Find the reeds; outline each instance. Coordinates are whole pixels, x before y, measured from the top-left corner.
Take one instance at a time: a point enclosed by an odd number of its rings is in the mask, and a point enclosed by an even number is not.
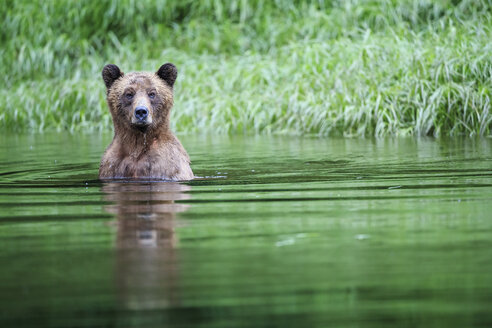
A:
[[[105,63],[116,63],[125,71],[157,69],[162,63],[170,61],[178,65],[179,75],[175,90],[174,129],[181,132],[258,133],[275,133],[325,135],[490,135],[492,124],[490,104],[492,78],[492,4],[488,1],[361,1],[143,1],[32,1],[0,2],[0,11],[5,18],[0,31],[0,79],[5,87],[1,89],[0,126],[5,130],[41,131],[48,129],[77,131],[111,129],[111,119],[105,103],[104,87],[99,73]]]

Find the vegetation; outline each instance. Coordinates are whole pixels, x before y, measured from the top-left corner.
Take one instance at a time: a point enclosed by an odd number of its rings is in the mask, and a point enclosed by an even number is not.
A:
[[[222,133],[279,133],[325,135],[335,134],[352,135],[490,135],[492,128],[491,98],[492,80],[492,2],[488,0],[415,0],[253,1],[233,0],[175,1],[125,0],[77,1],[65,0],[29,1],[0,1],[0,9],[3,19],[0,35],[0,79],[1,83],[0,126],[3,130],[41,131],[48,129],[82,131],[111,129],[111,119],[105,103],[105,94],[100,72],[105,63],[116,63],[123,71],[154,70],[167,61],[175,63],[179,70],[173,119],[174,129],[180,132],[212,131]]]

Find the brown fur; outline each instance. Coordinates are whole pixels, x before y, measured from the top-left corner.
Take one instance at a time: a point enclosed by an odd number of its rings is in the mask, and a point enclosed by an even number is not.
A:
[[[177,74],[176,68],[171,63],[162,66],[157,73],[138,72],[123,74],[116,65],[107,65],[103,71],[103,78],[107,88],[107,101],[113,119],[114,129],[114,137],[112,142],[106,150],[102,158],[99,170],[99,179],[127,178],[146,179],[187,180],[193,179],[194,175],[190,167],[190,158],[179,141],[170,130],[169,124],[170,112],[173,105],[173,91],[172,87]],[[135,108],[144,104],[149,110],[149,124],[143,128],[133,124]],[[133,94],[133,98],[129,99],[126,94]],[[153,92],[155,96],[151,97]]]

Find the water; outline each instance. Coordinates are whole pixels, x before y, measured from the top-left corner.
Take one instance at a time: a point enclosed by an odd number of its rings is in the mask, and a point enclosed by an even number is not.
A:
[[[48,134],[31,136],[0,136],[0,327],[256,327],[492,327],[492,139],[383,139],[318,139],[283,137],[180,137],[192,157],[194,173],[202,177],[190,183],[102,183],[97,180],[98,163],[111,135],[80,135]]]

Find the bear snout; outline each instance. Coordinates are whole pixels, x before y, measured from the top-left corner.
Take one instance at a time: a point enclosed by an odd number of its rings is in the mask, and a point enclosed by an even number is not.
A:
[[[146,96],[139,96],[135,97],[134,96],[133,107],[134,105],[131,119],[131,123],[140,129],[141,127],[145,127],[152,124],[153,113],[152,112],[151,104]]]
[[[146,127],[152,124],[152,115],[149,107],[141,104],[140,104],[134,108],[131,119],[131,124],[140,129],[143,127]]]
[[[135,112],[134,114],[137,121],[144,121],[147,119],[149,111],[147,107],[143,106],[139,106],[135,108]]]

